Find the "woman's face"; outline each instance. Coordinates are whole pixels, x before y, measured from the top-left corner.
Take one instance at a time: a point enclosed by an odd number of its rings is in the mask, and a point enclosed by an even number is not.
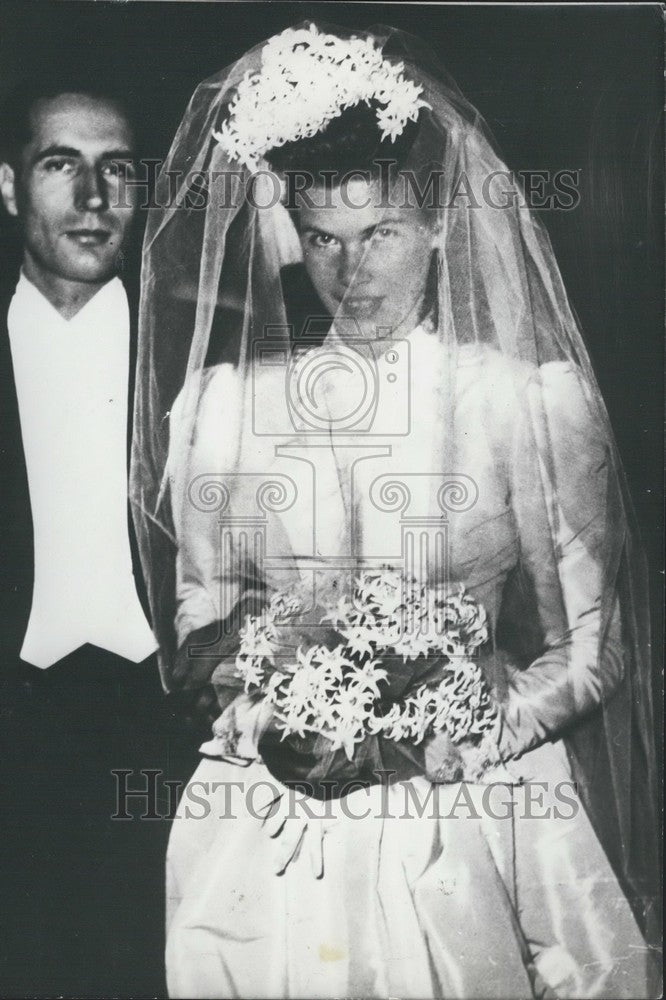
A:
[[[322,189],[315,189],[312,200],[318,207],[302,206],[299,213],[299,232],[306,270],[322,302],[331,316],[350,318],[357,321],[362,337],[373,338],[405,336],[416,326],[420,318],[435,237],[435,229],[424,212],[413,206],[387,208],[381,205],[379,184],[356,177],[344,186],[325,193]]]

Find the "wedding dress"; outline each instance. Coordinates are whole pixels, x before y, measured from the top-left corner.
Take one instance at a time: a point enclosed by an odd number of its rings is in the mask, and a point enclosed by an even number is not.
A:
[[[618,613],[612,613],[604,663],[598,661],[601,530],[608,472],[606,439],[587,397],[584,381],[572,362],[552,361],[537,367],[510,360],[488,347],[470,344],[458,351],[454,428],[458,468],[441,469],[437,412],[449,356],[426,326],[418,326],[396,350],[408,355],[409,425],[403,436],[375,436],[349,446],[286,434],[272,401],[283,389],[284,372],[269,367],[258,374],[253,397],[274,435],[254,438],[237,468],[234,449],[242,422],[252,420],[252,400],[241,395],[237,370],[226,363],[206,370],[187,470],[174,463],[169,467],[177,534],[177,625],[179,640],[222,616],[220,595],[231,588],[231,603],[242,596],[242,581],[220,578],[220,508],[215,503],[180,503],[185,491],[226,478],[231,486],[223,515],[264,519],[266,583],[278,590],[293,580],[280,561],[281,549],[297,554],[300,567],[343,559],[344,519],[354,518],[356,556],[386,563],[403,558],[407,538],[445,537],[448,578],[462,583],[487,612],[495,641],[485,669],[505,718],[500,747],[509,763],[490,799],[487,784],[439,784],[437,808],[416,809],[431,789],[425,778],[354,791],[324,819],[312,819],[306,837],[323,822],[324,877],[315,878],[304,850],[277,876],[273,842],[252,807],[252,788],[281,786],[260,759],[244,762],[206,757],[195,773],[174,822],[168,853],[167,973],[171,997],[395,997],[408,998],[647,997],[647,947],[577,792],[562,730],[611,694],[622,674]],[[546,470],[525,420],[532,407],[543,410],[553,462]],[[291,502],[260,508],[260,482],[292,490]],[[525,670],[500,645],[528,648],[538,632],[541,652]],[[348,377],[332,374],[325,391],[333,409],[350,390]],[[441,487],[459,483],[453,504],[442,506]],[[177,436],[180,399],[171,411],[171,435]],[[509,593],[516,572],[531,585]],[[381,357],[377,374],[382,387],[389,362]]]

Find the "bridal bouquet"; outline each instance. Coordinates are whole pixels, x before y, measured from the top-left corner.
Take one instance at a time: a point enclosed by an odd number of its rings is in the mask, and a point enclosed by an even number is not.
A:
[[[298,776],[319,779],[329,775],[355,777],[372,767],[382,769],[396,760],[395,750],[402,759],[398,772],[405,777],[404,758],[410,760],[409,775],[424,772],[423,758],[415,750],[428,737],[444,731],[453,743],[478,742],[496,723],[497,715],[480,667],[472,657],[489,638],[485,612],[462,587],[453,592],[407,582],[399,572],[387,569],[362,572],[354,582],[353,590],[325,609],[320,624],[330,626],[328,643],[299,644],[285,650],[284,636],[290,626],[297,632],[307,604],[297,592],[275,594],[261,616],[247,616],[236,661],[236,673],[247,693],[272,705],[275,733],[299,756]],[[271,758],[281,758],[275,739],[265,744]],[[293,759],[281,769],[294,770]]]

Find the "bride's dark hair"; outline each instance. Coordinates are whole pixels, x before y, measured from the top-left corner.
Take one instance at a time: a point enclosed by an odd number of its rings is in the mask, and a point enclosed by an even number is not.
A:
[[[378,102],[372,101],[348,107],[316,135],[287,143],[269,152],[265,157],[274,171],[287,175],[291,172],[310,175],[318,185],[337,186],[343,178],[351,172],[361,171],[371,177],[379,176],[382,162],[391,161],[398,170],[408,162],[419,131],[420,121],[409,121],[393,142],[390,138],[383,138],[377,122]]]

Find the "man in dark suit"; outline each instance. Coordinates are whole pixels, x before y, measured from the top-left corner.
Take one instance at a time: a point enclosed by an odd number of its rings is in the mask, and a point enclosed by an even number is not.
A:
[[[134,217],[134,136],[125,108],[93,79],[64,78],[26,87],[9,101],[0,135],[0,192],[9,220],[18,228],[22,249],[19,274],[2,261],[0,328],[0,642],[1,726],[3,846],[9,865],[4,881],[0,941],[0,994],[16,996],[154,996],[162,994],[162,875],[168,823],[137,818],[167,814],[170,806],[158,792],[117,808],[118,786],[148,787],[140,769],[163,770],[172,748],[154,654],[155,645],[142,602],[142,585],[127,503],[127,451],[134,365],[136,297],[126,271],[118,278]],[[111,819],[130,810],[135,820]],[[129,779],[116,777],[115,770],[132,771]]]

